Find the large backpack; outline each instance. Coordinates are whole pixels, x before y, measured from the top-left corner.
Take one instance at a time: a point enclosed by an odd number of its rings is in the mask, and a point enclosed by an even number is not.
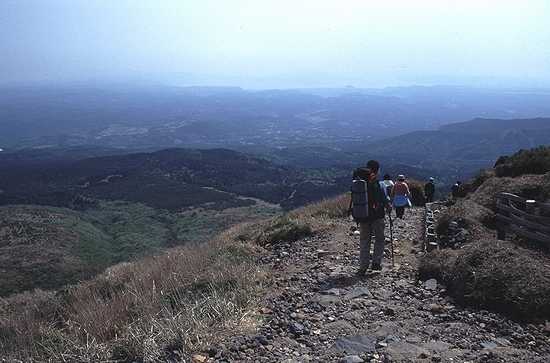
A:
[[[367,189],[367,175],[364,170],[359,169],[354,172],[354,175],[351,187],[351,213],[354,220],[358,223],[367,222],[369,218],[368,196]]]

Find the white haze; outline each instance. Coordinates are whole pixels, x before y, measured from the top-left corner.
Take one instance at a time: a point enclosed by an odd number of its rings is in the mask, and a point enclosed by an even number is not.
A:
[[[99,80],[104,81],[138,80],[178,84],[232,85],[263,88],[278,87],[344,86],[375,87],[417,84],[450,84],[511,87],[546,87],[550,85],[550,2],[533,0],[525,1],[453,1],[435,0],[431,1],[287,0],[46,0],[1,0],[0,7],[0,83],[42,81],[55,82]]]

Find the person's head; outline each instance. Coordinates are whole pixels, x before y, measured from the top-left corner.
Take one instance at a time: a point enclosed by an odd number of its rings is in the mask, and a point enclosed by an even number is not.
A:
[[[366,168],[362,167],[364,168],[359,168],[354,171],[353,175],[353,179],[369,180],[369,179],[371,176],[371,170],[368,168]]]
[[[370,169],[371,173],[377,175],[380,168],[380,165],[378,161],[374,160],[369,160],[366,165],[367,168]]]
[[[434,182],[434,178],[432,176],[431,178],[430,176],[429,181],[433,183]]]
[[[405,181],[405,176],[401,174],[399,175],[398,176],[397,180],[403,182]]]
[[[385,179],[383,180],[391,180],[391,176],[389,174],[385,174],[383,178]]]
[[[457,183],[457,185],[461,185],[461,181],[457,181],[456,185]]]

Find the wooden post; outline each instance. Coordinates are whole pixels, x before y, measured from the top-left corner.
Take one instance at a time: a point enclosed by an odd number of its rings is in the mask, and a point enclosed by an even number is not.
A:
[[[535,215],[536,213],[536,209],[535,211],[536,205],[536,201],[534,200],[526,200],[525,202],[526,208],[526,212]]]
[[[497,229],[497,239],[500,240],[505,240],[506,234],[504,225],[502,225],[502,222],[498,222]]]
[[[496,226],[497,230],[497,237],[500,241],[505,238],[507,229],[511,229],[516,234],[525,238],[534,240],[546,243],[550,243],[550,219],[540,212],[546,208],[550,211],[550,206],[533,200],[527,200],[512,194],[506,193],[502,193],[497,196],[497,222]],[[513,205],[514,201],[518,206]]]
[[[506,225],[504,221],[498,221],[497,219],[497,226],[496,224],[497,232],[497,239],[500,240],[505,240],[506,234]],[[509,204],[508,200],[499,196],[497,196],[497,206],[499,202],[498,198],[499,199],[502,198],[500,202],[504,203]],[[497,211],[497,214],[502,213],[501,211]]]

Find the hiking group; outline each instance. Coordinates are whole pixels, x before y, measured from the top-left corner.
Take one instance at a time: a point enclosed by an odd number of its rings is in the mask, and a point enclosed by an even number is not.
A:
[[[399,175],[394,183],[388,174],[384,175],[383,180],[379,182],[378,175],[381,165],[375,160],[369,160],[365,166],[354,170],[351,190],[350,213],[359,226],[360,242],[360,266],[357,275],[364,275],[370,266],[371,270],[379,272],[382,268],[382,261],[385,245],[385,216],[389,215],[392,253],[392,265],[393,263],[393,237],[392,232],[393,222],[391,213],[394,208],[397,218],[403,219],[406,207],[412,207],[410,190],[404,175]],[[431,177],[424,189],[426,200],[432,201],[435,193],[434,181]],[[374,250],[371,257],[371,240],[374,235]]]

